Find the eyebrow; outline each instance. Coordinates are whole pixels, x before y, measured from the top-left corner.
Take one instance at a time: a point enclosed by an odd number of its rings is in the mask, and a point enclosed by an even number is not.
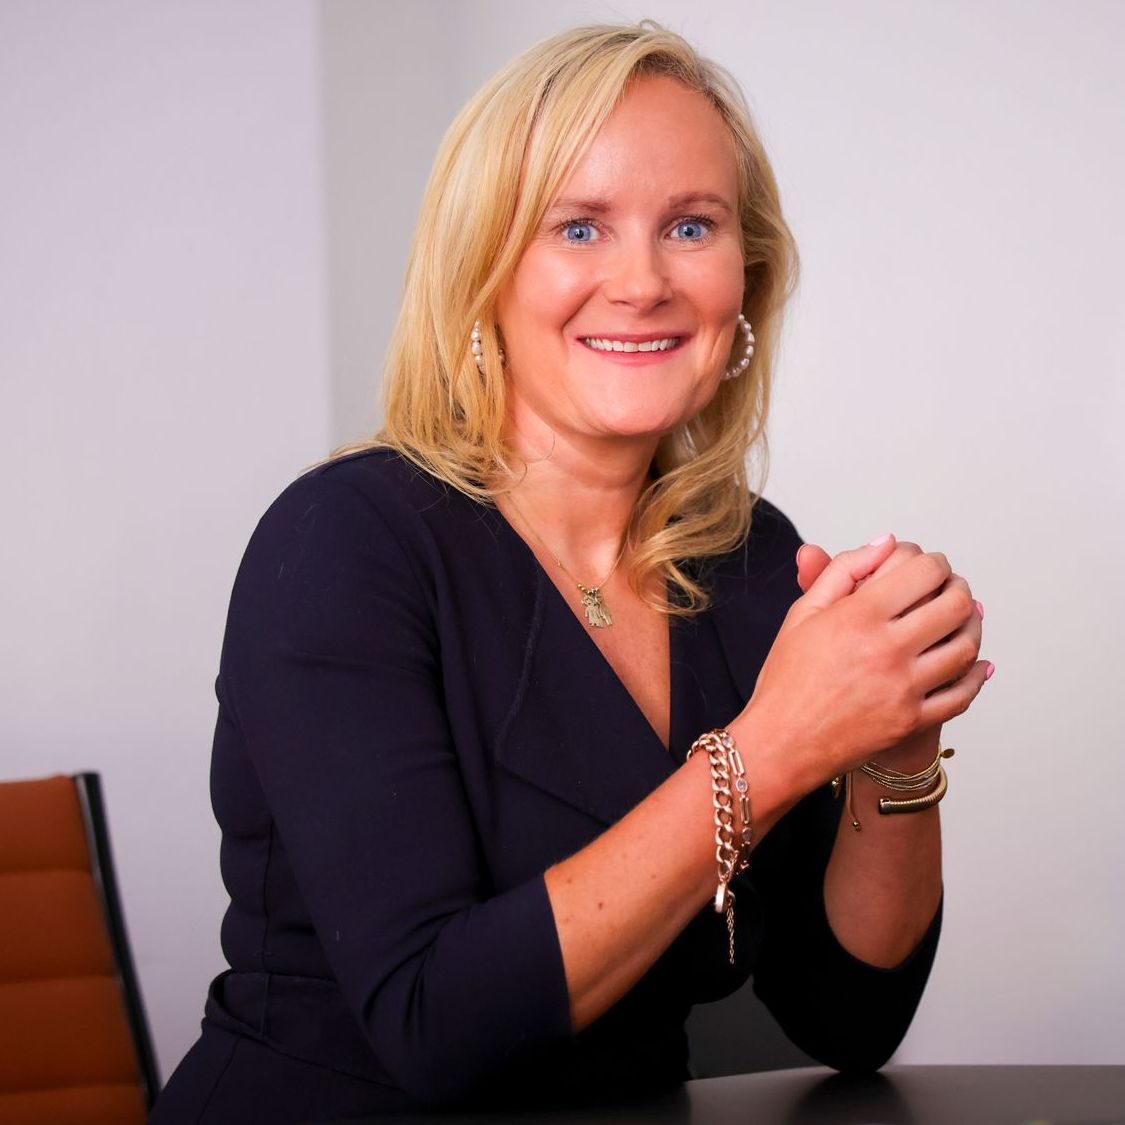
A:
[[[554,201],[548,209],[548,214],[566,213],[586,215],[600,215],[612,211],[613,207],[611,201],[603,197],[592,198],[561,198]],[[719,207],[729,213],[733,210],[729,202],[723,197],[715,193],[691,191],[670,197],[665,205],[670,212],[704,203]]]

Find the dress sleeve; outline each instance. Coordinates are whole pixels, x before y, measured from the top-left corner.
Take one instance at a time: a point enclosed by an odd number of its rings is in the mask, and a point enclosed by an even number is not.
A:
[[[330,471],[311,473],[289,488],[264,517],[252,538],[235,584],[219,675],[319,939],[345,996],[387,1072],[402,1088],[434,1103],[464,1097],[517,1057],[571,1035],[568,997],[557,931],[542,876],[490,898],[474,826],[465,797],[443,701],[433,599],[424,568],[413,562],[370,496]]]
[[[795,1044],[822,1063],[842,1071],[872,1071],[884,1065],[897,1048],[910,1025],[930,973],[941,927],[942,904],[915,949],[894,969],[882,969],[855,958],[838,941],[827,918],[823,893],[824,877],[836,832],[842,801],[834,801],[826,786],[805,797],[764,839],[752,858],[751,875],[764,912],[764,934],[754,973],[754,989]]]

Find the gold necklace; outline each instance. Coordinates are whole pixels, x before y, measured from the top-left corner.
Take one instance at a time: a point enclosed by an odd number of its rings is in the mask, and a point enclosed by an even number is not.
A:
[[[601,581],[594,585],[588,586],[580,582],[569,570],[558,555],[554,553],[538,533],[509,493],[507,499],[522,522],[542,548],[553,558],[558,566],[577,587],[582,596],[581,602],[588,624],[594,628],[613,626],[613,617],[601,591],[615,573],[624,555],[628,541],[628,533],[623,536],[621,548],[610,570]]]

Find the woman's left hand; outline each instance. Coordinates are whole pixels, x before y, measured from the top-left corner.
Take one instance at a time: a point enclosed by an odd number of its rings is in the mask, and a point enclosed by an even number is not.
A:
[[[941,724],[918,732],[874,757],[884,767],[910,772],[922,768],[933,760],[940,742]],[[804,544],[797,554],[798,584],[803,592],[807,592],[831,560],[827,552],[816,544]],[[864,582],[877,580],[879,576],[890,572],[914,556],[922,553],[921,547],[913,542],[899,541],[891,556],[869,577],[860,581],[856,588]],[[977,611],[962,628],[975,642],[978,652],[981,640],[983,612],[981,604],[977,602]],[[952,574],[945,585],[962,584],[969,591],[968,583],[960,575]],[[937,596],[938,590],[922,600],[928,601]]]

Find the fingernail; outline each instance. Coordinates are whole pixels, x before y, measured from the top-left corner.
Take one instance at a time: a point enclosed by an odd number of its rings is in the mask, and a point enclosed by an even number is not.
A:
[[[987,662],[985,674],[985,679],[986,681],[991,678],[995,670],[995,665],[991,662]]]
[[[807,544],[802,544],[798,549],[795,556],[798,567],[800,564],[800,560],[802,552],[806,548]]]
[[[984,620],[984,608],[982,602],[978,600],[973,600],[981,619]]]
[[[868,545],[871,546],[880,546],[892,538],[892,533],[887,533],[870,541]]]

